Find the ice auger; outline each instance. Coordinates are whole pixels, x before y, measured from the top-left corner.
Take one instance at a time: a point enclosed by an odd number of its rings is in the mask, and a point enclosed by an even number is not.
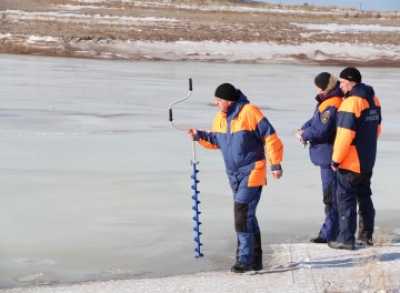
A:
[[[194,140],[192,143],[192,158],[191,163],[192,169],[192,173],[191,177],[192,183],[191,187],[192,191],[192,196],[193,204],[192,209],[194,213],[193,218],[193,231],[195,246],[194,252],[196,258],[202,257],[204,256],[201,250],[202,243],[201,242],[200,237],[202,234],[200,231],[200,225],[202,224],[200,221],[200,215],[201,213],[199,207],[200,203],[199,196],[200,192],[198,189],[198,183],[200,182],[197,177],[198,172],[199,173],[197,157],[196,152],[196,143]],[[187,94],[184,98],[177,100],[173,102],[169,105],[169,121],[172,127],[178,130],[186,131],[186,129],[181,128],[174,124],[173,117],[173,112],[172,107],[177,104],[185,101],[190,98],[193,89],[192,84],[192,80],[193,79],[189,78],[189,90]]]

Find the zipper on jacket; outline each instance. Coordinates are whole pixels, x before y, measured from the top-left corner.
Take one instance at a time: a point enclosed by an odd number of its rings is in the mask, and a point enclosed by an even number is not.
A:
[[[234,158],[232,146],[232,141],[233,135],[231,131],[231,125],[233,118],[233,116],[230,120],[227,116],[227,137],[229,153],[230,157],[230,161],[232,162],[232,167],[234,168],[235,172],[238,171],[238,167],[237,163]]]

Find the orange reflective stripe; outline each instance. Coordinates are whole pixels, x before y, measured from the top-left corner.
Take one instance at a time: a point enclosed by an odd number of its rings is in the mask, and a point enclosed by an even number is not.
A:
[[[355,131],[346,128],[338,127],[336,136],[334,144],[332,160],[338,163],[340,163],[345,159],[348,154],[351,145],[356,134]]]
[[[318,109],[320,113],[324,112],[328,107],[333,106],[337,109],[339,108],[342,102],[342,98],[340,97],[333,97],[326,100],[319,105]]]
[[[265,139],[265,144],[266,152],[268,155],[268,159],[271,165],[279,164],[283,159],[283,151],[284,147],[281,141],[275,132],[274,134],[270,135],[268,135]]]
[[[248,183],[248,187],[254,187],[266,185],[267,180],[266,179],[266,161],[264,160],[260,160],[255,163],[255,166],[251,172],[249,176]]]
[[[203,139],[201,139],[197,142],[201,145],[206,148],[211,149],[218,149],[218,146],[211,143]]]
[[[360,173],[360,163],[358,153],[355,146],[353,145],[351,145],[349,149],[348,153],[344,160],[339,164],[339,168],[349,170],[358,173]]]
[[[354,114],[358,119],[361,115],[362,111],[369,108],[369,104],[367,100],[360,97],[354,96],[350,96],[343,101],[339,109],[339,111],[343,112],[347,112],[354,113]]]
[[[263,118],[264,116],[262,112],[255,106],[251,104],[245,104],[239,114],[236,118],[232,120],[231,125],[231,131],[232,133],[240,131],[254,131],[256,128],[258,124]]]

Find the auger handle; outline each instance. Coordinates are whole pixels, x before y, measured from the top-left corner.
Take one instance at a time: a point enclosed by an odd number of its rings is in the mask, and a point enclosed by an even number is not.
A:
[[[193,91],[192,78],[189,78],[189,91]]]
[[[169,122],[173,122],[173,112],[172,108],[169,108]]]
[[[193,89],[193,83],[192,78],[189,78],[189,90],[187,94],[184,98],[179,99],[169,104],[169,121],[172,127],[178,130],[185,130],[187,129],[182,129],[174,125],[173,116],[173,109],[172,109],[174,105],[181,103],[189,99],[192,93]]]

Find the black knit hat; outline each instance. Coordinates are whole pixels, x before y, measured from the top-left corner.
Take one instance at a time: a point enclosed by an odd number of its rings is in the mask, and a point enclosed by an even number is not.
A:
[[[354,81],[352,82],[360,83],[362,79],[361,74],[359,70],[353,67],[346,67],[340,74],[340,78],[345,79],[349,81]]]
[[[215,93],[215,97],[217,97],[224,100],[233,101],[237,101],[239,98],[238,92],[237,91],[233,85],[229,83],[223,83],[216,88]]]
[[[324,91],[327,87],[328,86],[331,75],[330,73],[326,72],[322,72],[315,77],[314,82],[317,87]]]

